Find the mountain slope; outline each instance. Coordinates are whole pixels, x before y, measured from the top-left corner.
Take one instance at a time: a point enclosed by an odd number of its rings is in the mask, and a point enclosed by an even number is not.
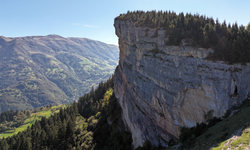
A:
[[[167,148],[166,150],[170,150],[177,149],[181,150],[184,149],[201,150],[202,149],[206,150],[210,149],[212,150],[241,149],[245,149],[249,148],[250,143],[249,136],[250,138],[249,126],[250,122],[250,118],[248,117],[250,113],[250,100],[248,99],[243,102],[243,104],[239,107],[235,107],[234,109],[230,110],[227,117],[225,116],[223,120],[220,121],[211,127],[205,128],[204,127],[199,129],[204,131],[200,136],[196,137],[195,138],[195,133],[190,130],[189,134],[188,132],[187,140],[180,144],[180,143],[172,147]]]
[[[10,109],[31,109],[51,103],[53,104],[66,103],[78,98],[81,95],[90,90],[90,87],[97,85],[100,81],[105,80],[111,75],[118,62],[118,47],[100,42],[84,38],[66,38],[56,35],[50,35],[46,36],[34,36],[14,38],[8,38],[1,36],[0,41],[0,112]]]
[[[25,131],[7,137],[0,139],[0,150],[13,149],[22,149],[29,150],[33,149],[40,150],[48,149],[59,150],[65,149],[90,150],[132,150],[131,144],[132,140],[131,134],[125,130],[125,126],[121,119],[121,110],[113,91],[113,78],[109,78],[106,82],[101,82],[96,89],[85,94],[79,99],[78,103],[74,102],[69,105],[64,109],[61,107],[58,113],[54,113],[47,118],[44,116],[39,119],[42,113],[51,113],[49,109],[51,106],[44,108],[46,111],[38,112],[33,115],[23,122],[27,123]],[[14,114],[9,111],[3,114]],[[7,122],[2,125],[6,127],[9,122]],[[34,117],[39,120],[34,121]],[[17,132],[20,129],[16,128]],[[90,112],[88,113],[82,113],[84,112]]]

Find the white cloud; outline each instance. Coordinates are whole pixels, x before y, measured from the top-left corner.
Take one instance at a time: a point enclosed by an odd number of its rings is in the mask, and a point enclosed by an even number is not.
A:
[[[98,26],[94,26],[80,23],[72,23],[72,25],[77,26],[82,26],[92,28],[101,28]]]

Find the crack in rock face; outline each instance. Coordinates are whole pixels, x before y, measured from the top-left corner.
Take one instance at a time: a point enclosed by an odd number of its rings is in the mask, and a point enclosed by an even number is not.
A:
[[[151,144],[157,146],[160,144],[167,147],[167,144],[170,139],[177,139],[180,133],[179,128],[184,126],[187,127],[192,127],[201,122],[205,121],[205,114],[212,110],[215,117],[222,117],[226,111],[234,105],[239,105],[244,100],[248,98],[250,90],[250,64],[243,65],[239,64],[229,65],[225,62],[221,61],[212,61],[205,59],[210,53],[213,53],[213,49],[197,48],[188,46],[185,40],[178,46],[166,46],[165,44],[169,37],[165,35],[165,31],[160,29],[153,29],[145,27],[136,27],[133,22],[128,20],[127,21],[116,19],[114,24],[119,41],[120,56],[119,63],[115,71],[114,80],[114,90],[122,109],[122,116],[128,130],[132,132],[133,144],[134,147],[142,146],[144,141],[149,140]]]

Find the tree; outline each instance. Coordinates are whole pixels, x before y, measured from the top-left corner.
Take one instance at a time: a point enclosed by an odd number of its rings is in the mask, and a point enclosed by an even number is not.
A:
[[[29,118],[31,115],[31,114],[30,110],[28,110],[27,109],[26,114]]]
[[[13,120],[16,121],[17,121],[17,116],[13,116]]]
[[[246,30],[250,32],[250,23],[249,23],[246,29],[248,29]]]
[[[69,149],[73,144],[74,146],[74,134],[75,124],[74,126],[75,122],[73,122],[70,120],[69,120],[66,128],[66,132],[67,144],[66,144]]]
[[[1,122],[5,122],[6,120],[6,116],[2,116]]]
[[[40,111],[43,111],[44,109],[44,107],[42,105],[40,108]]]

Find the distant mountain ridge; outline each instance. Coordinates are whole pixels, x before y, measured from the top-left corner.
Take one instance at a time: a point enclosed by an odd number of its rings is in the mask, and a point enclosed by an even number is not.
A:
[[[51,103],[53,104],[66,103],[78,98],[80,96],[89,91],[91,87],[96,85],[100,82],[106,80],[113,72],[118,62],[119,56],[118,57],[119,51],[117,46],[85,38],[65,38],[58,35],[50,35],[46,36],[29,36],[25,37],[9,38],[2,36],[0,38],[0,112],[10,109],[31,109]]]

